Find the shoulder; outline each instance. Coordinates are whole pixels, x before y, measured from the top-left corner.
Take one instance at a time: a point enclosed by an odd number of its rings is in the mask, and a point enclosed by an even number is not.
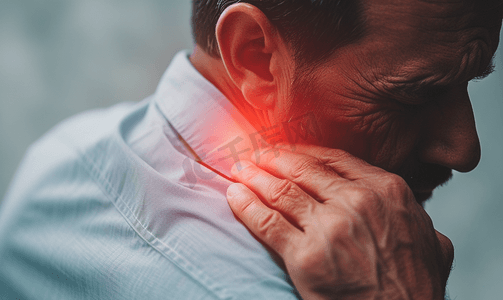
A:
[[[142,104],[122,103],[109,108],[87,111],[71,117],[61,122],[36,141],[28,148],[22,161],[14,177],[6,198],[19,197],[25,198],[31,193],[31,197],[40,189],[45,189],[78,181],[82,184],[86,180],[90,179],[89,174],[93,167],[89,155],[98,153],[107,154],[99,149],[112,141],[119,130],[120,124],[129,114],[141,110]]]
[[[160,298],[166,295],[174,299],[294,299],[291,285],[278,265],[271,259],[269,254],[234,217],[225,200],[226,182],[215,180],[192,187],[183,183],[184,171],[182,163],[186,157],[175,149],[166,138],[161,118],[156,113],[151,102],[147,101],[135,104],[122,104],[109,108],[82,113],[60,123],[30,147],[0,211],[0,265],[0,291],[7,284],[18,285],[22,292],[59,291],[63,299],[106,298]],[[84,289],[63,289],[73,285],[88,286]],[[23,260],[28,262],[30,270],[23,268]],[[67,285],[61,284],[61,280],[69,280]],[[34,274],[29,271],[35,269],[40,271]]]

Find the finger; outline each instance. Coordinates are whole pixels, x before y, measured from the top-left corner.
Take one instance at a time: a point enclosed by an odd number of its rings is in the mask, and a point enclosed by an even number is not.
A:
[[[285,219],[279,212],[269,208],[261,202],[257,196],[249,189],[244,184],[236,183],[229,186],[227,193],[227,198],[229,205],[234,213],[249,229],[255,235],[279,254],[283,257],[287,251],[289,245],[294,245],[301,232]]]
[[[454,248],[452,243],[450,239],[446,236],[439,232],[435,230],[437,238],[439,241],[442,253],[443,266],[444,266],[443,270],[444,280],[447,281],[447,279],[451,270],[454,258]]]
[[[335,149],[318,146],[298,144],[296,144],[290,147],[293,152],[313,156],[320,160],[322,163],[331,167],[342,177],[351,180],[356,180],[361,178],[363,174],[367,174],[371,171],[374,175],[377,172],[384,172],[384,170],[369,164],[363,160],[341,149]],[[278,147],[286,148],[284,145]]]
[[[235,179],[249,187],[255,193],[264,200],[265,204],[278,211],[282,214],[297,227],[302,228],[307,224],[314,208],[319,203],[296,185],[290,181],[283,179],[279,179],[247,161],[240,161],[243,167],[240,171],[233,167],[232,174]]]
[[[295,153],[287,150],[279,149],[275,149],[262,154],[260,157],[258,166],[270,173],[278,177],[287,179],[293,182],[309,194],[314,196],[318,201],[323,202],[331,199],[334,193],[341,184],[348,181],[339,176],[332,167],[326,165],[314,156],[299,153]]]

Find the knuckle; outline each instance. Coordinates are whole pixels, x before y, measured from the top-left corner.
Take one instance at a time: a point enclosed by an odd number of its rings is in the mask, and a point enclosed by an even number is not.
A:
[[[248,215],[253,211],[254,201],[253,197],[245,195],[244,194],[242,201],[239,201],[240,205],[237,205],[235,208],[237,211],[244,215]]]
[[[440,244],[441,255],[441,259],[439,263],[440,264],[444,279],[447,280],[447,279],[452,268],[452,266],[454,259],[454,248],[452,242],[448,237],[437,231],[436,232],[437,238]]]
[[[447,261],[451,264],[452,264],[454,257],[454,247],[452,241],[448,238],[446,236],[445,244],[444,244],[446,249],[447,257]]]
[[[405,180],[400,176],[393,173],[388,173],[381,175],[383,185],[393,188],[398,188],[403,189],[401,188],[409,187],[408,186]]]
[[[321,157],[330,161],[337,160],[343,160],[347,158],[349,158],[350,154],[347,152],[343,150],[339,149],[327,149],[322,153]]]
[[[447,262],[452,263],[454,256],[454,247],[452,241],[448,237],[437,231],[437,235],[440,242],[442,248],[444,252],[445,258]]]
[[[299,161],[293,166],[291,176],[295,179],[299,179],[303,177],[311,172],[311,170],[315,169],[320,165],[319,161],[315,158],[310,158],[302,160]]]
[[[272,236],[272,234],[275,224],[277,224],[280,218],[281,217],[279,213],[275,211],[266,214],[258,217],[256,230],[258,235],[265,240],[271,240]]]
[[[356,212],[361,214],[368,211],[373,211],[378,208],[381,202],[380,199],[376,193],[368,188],[358,187],[350,187],[345,190],[346,196],[349,202],[352,207]]]
[[[412,193],[408,185],[404,179],[400,176],[392,173],[387,173],[381,176],[381,187],[382,187],[384,191],[391,192],[389,193],[397,195],[396,194],[404,196],[408,195],[412,195]],[[400,198],[404,198],[402,197],[397,197]]]
[[[274,204],[279,202],[286,198],[293,198],[298,197],[300,193],[299,192],[296,187],[295,184],[288,180],[284,179],[281,180],[272,182],[271,184],[270,191],[270,195],[269,200],[271,204]]]
[[[415,219],[423,223],[425,227],[426,225],[427,230],[431,231],[434,230],[434,226],[433,221],[430,216],[429,214],[422,210],[420,214],[421,218],[417,218]]]

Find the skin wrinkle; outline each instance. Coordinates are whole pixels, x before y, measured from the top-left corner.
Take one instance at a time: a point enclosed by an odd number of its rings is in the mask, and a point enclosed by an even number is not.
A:
[[[490,72],[488,72],[492,67],[492,57],[487,54],[491,52],[486,42],[480,39],[475,39],[464,48],[463,52],[465,52],[456,68],[452,68],[446,75],[435,74],[431,75],[421,74],[423,75],[408,75],[410,78],[403,78],[400,76],[391,76],[381,81],[386,92],[396,93],[397,90],[403,89],[417,92],[422,90],[455,85],[464,82],[483,76],[487,76]],[[414,71],[415,66],[399,72],[403,74],[417,74],[418,71]]]
[[[359,78],[363,80],[352,79],[348,77],[347,79],[351,81],[352,84],[357,86],[359,87],[361,91],[356,91],[358,90],[353,89],[350,91],[351,95],[355,96],[359,96],[359,98],[363,98],[364,99],[366,95],[362,94],[364,90],[366,93],[370,93],[372,96],[379,97],[378,92],[378,90],[372,82],[366,78],[366,76],[358,70]],[[363,81],[374,88],[374,90],[364,87],[362,83]],[[372,103],[374,101],[365,101],[368,103]]]
[[[475,40],[465,45],[459,54],[464,53],[459,62],[451,61],[453,66],[446,75],[438,74],[431,75],[418,73],[424,70],[414,70],[420,67],[405,67],[399,71],[400,75],[390,76],[385,79],[392,84],[407,83],[417,81],[421,81],[425,83],[436,82],[440,81],[439,85],[445,85],[449,84],[448,80],[442,80],[441,77],[454,77],[449,81],[468,81],[480,74],[479,69],[485,69],[478,66],[477,72],[457,71],[456,73],[456,69],[466,70],[468,66],[476,64],[480,66],[484,60],[484,67],[488,66],[492,57],[487,54],[491,52],[488,48],[487,44],[480,40]],[[473,59],[467,61],[466,56],[473,56],[473,53],[478,51],[481,53],[475,57],[478,61],[474,62]],[[421,69],[433,69],[429,65],[418,62],[418,65],[424,67]],[[461,76],[466,73],[468,75]]]
[[[347,151],[349,157],[355,156],[369,163],[365,165],[352,160],[345,165],[334,160],[332,166],[354,173],[354,181],[344,183],[333,197],[331,203],[316,211],[316,227],[325,235],[306,234],[293,263],[292,279],[301,294],[312,289],[324,289],[323,283],[332,282],[343,276],[342,288],[351,289],[354,282],[361,281],[360,287],[366,287],[368,283],[368,270],[385,270],[382,283],[386,291],[391,281],[394,295],[399,292],[404,298],[439,299],[443,296],[447,274],[443,275],[443,267],[452,261],[452,251],[441,251],[450,242],[437,233],[427,215],[419,205],[431,196],[433,189],[451,178],[453,169],[463,172],[472,170],[477,164],[480,157],[480,147],[467,92],[467,80],[479,75],[484,64],[494,52],[493,43],[498,37],[490,31],[478,30],[486,25],[484,20],[476,20],[474,11],[459,9],[459,2],[419,4],[415,1],[376,0],[366,2],[371,21],[369,34],[357,42],[340,48],[323,63],[305,73],[294,72],[294,87],[279,86],[276,93],[271,93],[270,85],[253,71],[242,77],[234,70],[243,66],[243,59],[233,61],[228,59],[239,47],[223,47],[221,52],[231,76],[257,83],[263,99],[276,99],[274,105],[284,108],[289,106],[304,107],[299,113],[313,113],[323,140],[313,141],[321,146]],[[251,49],[259,54],[273,52],[269,64],[257,60],[251,54],[248,59],[264,73],[273,66],[280,68],[282,60],[289,63],[287,50],[273,47],[258,47]],[[384,243],[379,263],[367,264],[365,258],[373,258],[374,254],[361,241],[366,239],[374,245]],[[290,116],[280,115],[277,109],[269,113],[271,125],[285,122]],[[396,9],[393,15],[379,7],[379,2],[399,3],[404,9]],[[257,222],[259,227],[249,226],[271,244],[276,243],[264,229],[264,223]],[[329,192],[311,177],[309,182],[312,193]],[[278,199],[277,194],[260,193],[261,200],[272,204]],[[255,108],[264,107],[259,96],[246,98]],[[246,36],[236,29],[239,45],[246,45]],[[284,170],[278,172],[282,177],[300,183]],[[337,262],[338,270],[323,260],[332,253],[331,262]],[[389,210],[380,209],[371,201],[384,203]],[[327,240],[339,247],[323,248]],[[337,284],[330,284],[324,293],[330,293]],[[294,154],[292,159],[303,161],[302,155]],[[271,38],[275,45],[282,45],[282,40]],[[317,200],[307,196],[303,201],[312,201],[315,206]],[[427,9],[435,18],[422,16]],[[367,191],[373,191],[377,198],[372,198]],[[281,76],[281,72],[270,72],[275,76]],[[445,22],[453,24],[445,30]],[[255,21],[262,22],[263,18],[257,16]],[[247,24],[235,23],[246,29]],[[368,256],[358,255],[366,250]],[[426,30],[417,28],[421,23]],[[265,226],[275,226],[270,221]],[[374,240],[367,236],[369,230]],[[342,210],[344,204],[351,206]],[[289,209],[282,212],[288,216]],[[303,205],[292,201],[293,205]],[[282,205],[289,201],[280,201]]]
[[[295,71],[300,73],[297,74],[305,74],[302,77],[302,84],[306,91],[302,98],[298,97],[302,94],[298,93],[293,89],[288,93],[291,104],[288,114],[292,117],[302,115],[313,105],[309,102],[312,102],[316,107],[317,105],[316,101],[320,98],[314,98],[306,99],[306,95],[310,95],[314,94],[315,88],[316,79],[314,75],[306,70],[299,70]],[[292,86],[301,86],[298,82],[301,76],[293,76],[292,82]]]
[[[471,36],[474,40],[473,36],[479,36],[485,41],[489,41],[487,30],[483,28],[479,28],[475,29],[477,30],[471,29],[469,33],[464,32],[461,36],[468,37],[468,40]],[[450,38],[452,39],[458,43],[463,43],[468,44],[468,43],[465,38],[460,41],[460,37],[459,39],[460,34],[458,34],[453,37]],[[473,18],[472,17],[468,16],[464,18],[461,18],[461,21],[454,23],[465,24],[471,24],[468,21]],[[438,32],[439,27],[440,28],[445,31],[445,26],[429,26],[436,29],[435,31]],[[410,74],[410,70],[406,69],[399,72],[402,74]],[[416,24],[412,24],[415,25],[420,25],[428,22],[423,22],[417,21]],[[459,33],[460,28],[463,28],[463,26],[458,25],[457,24],[456,29]],[[411,79],[409,79],[405,78],[405,79],[402,78],[399,80],[404,81],[411,81]],[[447,35],[443,34],[439,37],[442,38]],[[435,81],[439,81],[435,79],[437,78],[433,78],[430,80]],[[452,21],[447,23],[452,24]],[[447,36],[452,36],[452,34],[448,35]],[[420,18],[414,18],[417,19],[422,19]],[[406,19],[410,19],[412,18],[408,18]],[[444,40],[445,42],[445,39],[441,39]],[[406,65],[408,64],[403,64]]]
[[[384,159],[390,151],[394,148],[395,148],[399,147],[399,143],[398,140],[394,140],[391,144],[392,145],[386,145],[382,147],[380,147],[378,151],[377,149],[376,160],[379,161],[384,160]],[[388,128],[382,133],[383,137],[382,139],[384,140],[388,140],[393,136],[392,132],[397,130],[397,126],[393,126],[393,124],[390,125],[386,127]],[[394,164],[398,163],[398,161],[394,161],[393,158],[390,162],[390,164]],[[397,121],[395,120],[395,122],[399,122]]]
[[[488,12],[489,18],[477,16],[477,10],[463,9],[459,2],[409,2],[386,0],[366,1],[365,14],[368,31],[362,39],[338,49],[327,59],[314,66],[293,65],[293,87],[287,89],[281,88],[276,100],[289,114],[281,114],[276,110],[267,113],[271,124],[277,124],[313,112],[323,140],[307,142],[327,147],[342,149],[372,164],[404,177],[412,187],[424,191],[446,181],[451,175],[450,169],[470,170],[474,163],[464,163],[455,155],[467,156],[467,147],[463,146],[459,137],[453,140],[449,138],[443,145],[441,140],[447,138],[430,122],[437,122],[430,111],[432,103],[443,102],[452,97],[464,97],[460,91],[467,80],[478,76],[482,67],[488,66],[497,44],[499,26],[493,26],[501,23],[501,15],[497,12]],[[478,139],[473,129],[467,127],[471,148],[475,149]],[[444,112],[457,109],[456,102],[450,102],[449,107],[443,107]],[[389,5],[395,5],[394,9],[389,10]],[[447,28],[444,23],[452,24]]]
[[[368,135],[375,135],[380,130],[384,132],[379,135],[381,141],[385,141],[393,129],[393,122],[387,122],[391,116],[397,118],[396,114],[388,114],[391,109],[388,104],[378,103],[365,96],[360,92],[358,98],[351,97],[347,97],[343,104],[339,103],[335,110],[346,112],[342,117],[347,120],[342,122],[354,124],[354,131]],[[364,88],[360,81],[349,79],[363,91],[370,93],[371,95],[375,95],[375,92],[368,88]],[[382,150],[375,150],[378,157],[382,157],[386,156]],[[365,106],[357,105],[359,103],[365,103]],[[368,149],[364,152],[372,152],[372,149]],[[386,109],[382,109],[384,105],[388,106]],[[383,149],[378,144],[377,149]],[[350,120],[354,117],[356,120]],[[391,124],[391,125],[384,126],[382,125]],[[367,79],[365,82],[370,83]],[[347,101],[351,99],[355,101]],[[381,129],[385,126],[385,130]],[[356,91],[353,88],[352,91]],[[396,146],[399,143],[395,143]],[[356,121],[359,118],[360,120]]]

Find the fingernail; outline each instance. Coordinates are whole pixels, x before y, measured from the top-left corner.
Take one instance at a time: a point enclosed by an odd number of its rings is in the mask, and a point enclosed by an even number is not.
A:
[[[238,195],[242,193],[242,189],[241,184],[237,183],[234,183],[229,186],[227,190],[227,196],[228,200],[230,198],[234,199],[236,195]]]
[[[231,197],[239,193],[240,188],[238,183],[232,183],[227,189],[227,197]]]
[[[234,175],[238,173],[244,169],[252,165],[254,165],[250,162],[245,160],[241,160],[234,164],[231,170],[231,174]]]

